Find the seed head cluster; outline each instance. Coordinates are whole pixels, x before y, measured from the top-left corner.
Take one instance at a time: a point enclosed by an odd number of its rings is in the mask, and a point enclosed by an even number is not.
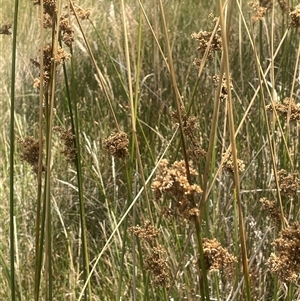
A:
[[[168,266],[166,261],[163,257],[162,259],[162,254],[166,252],[165,251],[161,246],[156,246],[158,247],[153,247],[151,251],[151,254],[146,257],[145,262],[145,269],[151,272],[152,274],[153,280],[153,284],[159,286],[168,287],[169,279],[169,271]]]
[[[300,4],[298,4],[293,11],[289,14],[290,16],[290,26],[296,28],[300,27]]]
[[[20,158],[25,161],[32,166],[32,168],[33,172],[37,174],[38,173],[39,157],[39,140],[38,140],[31,136],[28,136],[23,139],[19,139],[18,142],[22,149],[21,153]],[[46,170],[46,168],[43,164],[42,168],[42,172]]]
[[[278,114],[279,113],[282,116],[287,117],[287,116],[290,111],[290,120],[293,121],[300,121],[300,105],[295,103],[294,99],[292,97],[291,99],[287,97],[287,98],[284,99],[283,103],[275,102],[274,101],[272,106],[272,104],[267,105],[266,108],[269,111],[273,111],[274,108]]]
[[[222,101],[226,101],[228,97],[228,91],[227,82],[225,74],[224,73],[222,80],[221,87],[220,100]],[[217,87],[219,83],[220,79],[218,75],[214,75],[216,76],[213,76],[213,81],[215,85],[215,87]],[[230,90],[233,90],[232,80],[230,77],[229,82],[230,80]]]
[[[271,220],[273,221],[276,226],[280,225],[281,220],[281,216],[280,211],[275,201],[271,201],[269,200],[265,197],[264,197],[259,200],[262,204],[263,209],[269,212]]]
[[[223,169],[232,174],[234,174],[234,167],[232,155],[232,151],[230,151],[228,152],[223,154],[223,158],[222,160],[223,164],[222,165]],[[239,159],[237,159],[238,169],[241,172],[243,172],[245,168],[245,164],[244,164],[243,160]]]
[[[63,64],[66,63],[64,62],[70,59],[70,54],[66,53],[63,48],[59,47],[58,46],[57,52],[53,58],[53,52],[52,47],[49,43],[44,47],[43,52],[43,84],[44,86],[48,86],[50,78],[51,66],[52,62],[55,62],[56,65]],[[36,78],[35,80],[34,78],[34,87],[39,89],[40,85],[40,78]],[[40,64],[37,60],[33,59],[30,60],[35,67],[40,68]]]
[[[207,48],[213,32],[211,31],[199,31],[201,32],[191,34],[191,37],[199,42],[199,44],[196,50],[200,52],[202,58]],[[209,49],[207,58],[209,59],[207,60],[212,60],[216,51],[220,51],[223,49],[222,44],[222,40],[221,36],[217,33],[213,36],[212,42]],[[198,67],[199,67],[201,63],[201,59],[195,59],[193,64]],[[214,25],[216,23],[218,19],[214,17],[213,22]]]
[[[129,141],[127,137],[127,134],[123,132],[119,132],[117,133],[112,133],[108,138],[104,140],[104,146],[108,151],[111,156],[114,156],[124,160],[128,153],[128,147]]]
[[[128,228],[128,231],[139,237],[150,245],[150,254],[145,258],[144,265],[145,269],[151,272],[154,285],[167,287],[169,282],[169,269],[166,261],[162,256],[166,251],[159,245],[155,247],[155,240],[160,232],[161,231],[157,229],[151,225],[150,221],[146,221],[143,227],[137,226]]]
[[[206,269],[210,271],[216,271],[222,268],[224,268],[237,261],[236,257],[229,253],[227,249],[222,247],[220,243],[215,239],[211,239],[204,238],[203,241],[203,245],[204,257],[206,265]],[[199,263],[198,264],[200,267]]]
[[[185,161],[175,161],[169,168],[168,164],[168,160],[164,159],[160,162],[158,173],[152,183],[151,188],[153,192],[155,200],[158,200],[165,194],[174,198],[174,205],[178,213],[185,219],[189,219],[193,216],[198,215],[198,209],[191,207],[188,197],[192,195],[196,195],[202,193],[202,191],[199,185],[189,183],[186,170]],[[196,170],[192,168],[192,162],[189,162],[189,170],[191,176],[197,176],[198,174]]]
[[[67,130],[65,130],[60,127],[55,127],[54,130],[60,133],[60,138],[62,141],[64,145],[64,149],[61,152],[65,157],[68,163],[69,162],[70,163],[75,162],[77,151],[75,147],[75,135],[73,134],[71,129]]]
[[[297,192],[300,188],[300,181],[298,177],[297,179],[297,173],[288,174],[286,170],[283,169],[278,172],[279,180],[279,182],[281,193],[289,197],[292,197],[297,195]]]
[[[187,195],[203,193],[201,189],[197,184],[190,184],[187,179],[185,161],[175,161],[169,169],[168,164],[168,160],[164,159],[160,162],[159,171],[156,177],[153,181],[151,187],[157,200],[161,198],[164,193],[173,196],[177,200],[185,199]],[[190,161],[190,174],[194,176],[198,175],[197,171],[191,167],[192,163]]]
[[[190,143],[187,152],[189,157],[191,157],[195,162],[199,162],[201,157],[205,156],[206,155],[206,151],[201,148],[199,141],[200,140],[196,138],[195,134],[199,129],[198,123],[196,117],[189,117],[186,112],[185,108],[182,105],[181,110],[181,116],[183,125],[183,129],[184,133],[188,138]],[[179,123],[179,117],[177,112],[173,112],[172,117],[175,123]]]
[[[266,0],[268,1],[251,1],[247,4],[251,7],[252,7],[254,14],[251,18],[253,22],[256,22],[263,19],[266,14],[268,10],[272,5],[272,1]]]
[[[157,229],[153,226],[152,225],[150,221],[146,221],[144,225],[144,227],[136,226],[131,227],[127,230],[142,239],[150,243],[156,238],[160,232],[161,231]]]
[[[275,248],[276,254],[272,253],[269,258],[268,263],[269,268],[272,273],[278,276],[281,281],[286,282],[295,282],[299,279],[300,269],[300,227],[299,223],[294,223],[289,227],[283,230],[279,233],[279,237],[272,243]]]
[[[79,19],[84,20],[89,19],[90,15],[90,12],[89,11],[82,8],[83,7],[76,6],[76,3],[75,6],[75,13],[72,9],[71,14],[73,14],[73,16],[76,12],[76,16],[77,15]]]
[[[10,24],[3,24],[0,28],[0,34],[6,35],[10,35],[12,34],[9,30],[11,29],[12,25]]]
[[[71,16],[74,11],[70,11],[68,7],[64,7],[61,15],[57,16],[58,11],[56,5],[56,0],[43,0],[43,28],[53,28],[54,24],[53,20],[59,19],[58,25],[61,38],[65,45],[71,49],[74,41],[74,31],[71,24]],[[65,52],[63,48],[59,47],[55,51],[52,48],[52,43],[48,43],[43,50],[43,74],[40,74],[39,77],[34,79],[34,87],[39,89],[41,82],[41,76],[43,79],[43,86],[47,87],[50,81],[51,67],[53,61],[56,65],[63,64],[70,59],[71,55],[69,53]],[[89,18],[89,13],[81,8],[75,8],[76,13],[81,19],[85,19]],[[40,62],[35,59],[31,59],[31,61],[35,67],[40,68]],[[41,0],[35,0],[32,2],[36,5],[41,5]]]
[[[64,14],[60,16],[59,28],[60,28],[62,35],[62,40],[70,49],[72,46],[73,41],[74,43],[74,36],[73,34],[74,30],[73,30],[71,25],[70,24],[70,19],[68,14]]]
[[[56,12],[57,11],[56,6],[56,0],[44,0],[43,2],[43,6],[44,12],[52,17]],[[39,5],[41,4],[40,0],[33,0],[33,4],[35,5]]]

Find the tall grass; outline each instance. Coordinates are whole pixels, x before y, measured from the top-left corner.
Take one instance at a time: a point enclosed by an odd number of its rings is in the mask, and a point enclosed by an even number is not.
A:
[[[15,15],[11,15],[12,4],[4,4],[1,14],[1,69],[0,200],[0,270],[0,300],[264,300],[300,300],[299,280],[300,262],[299,190],[299,122],[300,118],[299,99],[300,13],[294,2],[266,1],[249,4],[242,1],[119,1],[85,1],[79,4],[59,0],[55,2],[43,1],[29,5],[15,3]],[[13,35],[8,34],[12,23]]]

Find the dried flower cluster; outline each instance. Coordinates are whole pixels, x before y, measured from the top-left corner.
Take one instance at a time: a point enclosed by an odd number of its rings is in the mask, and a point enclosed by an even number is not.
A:
[[[226,101],[228,97],[228,91],[227,82],[225,74],[224,73],[222,80],[221,87],[220,100],[222,101]],[[216,76],[213,76],[213,81],[215,85],[215,87],[217,87],[219,83],[220,79],[218,75],[214,75]],[[230,90],[233,90],[232,80],[231,78],[229,79],[230,85]]]
[[[190,36],[194,39],[198,40],[199,44],[199,45],[196,50],[200,52],[202,58],[207,48],[213,32],[211,31],[201,31],[198,33],[194,33]],[[212,60],[214,56],[214,52],[217,51],[221,51],[222,49],[222,40],[221,36],[217,33],[213,36],[212,42],[209,49],[207,58],[209,59],[207,60]],[[201,59],[195,59],[193,64],[199,67],[201,63]],[[214,17],[213,22],[214,26],[215,25],[218,19]],[[220,30],[219,28],[218,31]]]
[[[263,18],[266,14],[268,10],[272,5],[272,1],[268,1],[269,0],[265,1],[260,1],[263,2],[267,2],[265,3],[261,3],[257,1],[252,1],[248,3],[250,7],[252,7],[254,14],[251,18],[253,22],[256,22],[263,19]]]
[[[196,117],[190,117],[188,116],[184,107],[181,107],[181,115],[183,126],[183,130],[185,135],[189,138],[190,144],[188,150],[188,154],[191,158],[197,162],[199,162],[201,157],[205,156],[206,155],[206,151],[201,148],[200,145],[199,141],[200,140],[195,137],[195,132],[199,129],[197,119]],[[179,117],[177,112],[173,112],[172,115],[174,122],[178,123],[179,121]]]
[[[59,28],[61,32],[62,40],[67,46],[71,48],[74,41],[74,34],[73,36],[74,31],[70,23],[70,15],[67,13],[63,13],[59,18]],[[43,3],[43,11],[44,9],[43,18],[43,24],[44,28],[51,28],[53,25],[53,18],[56,17],[57,11],[56,5],[56,1],[54,0],[44,0]],[[84,19],[88,19],[90,15],[90,13],[81,8],[75,7],[75,11],[78,17],[83,20]],[[40,5],[40,0],[34,0],[34,4],[36,4]],[[67,6],[63,8],[68,12],[69,12],[69,7]],[[74,14],[74,11],[71,11],[71,14]]]
[[[184,161],[175,161],[170,168],[168,165],[168,160],[165,159],[160,162],[159,171],[152,183],[151,188],[154,194],[155,199],[158,200],[162,197],[163,194],[167,194],[175,199],[175,203],[174,205],[179,214],[185,219],[189,219],[193,216],[198,215],[198,208],[192,208],[188,197],[189,196],[202,193],[202,191],[199,185],[189,183],[187,176],[186,166]],[[189,162],[189,171],[191,176],[197,176],[198,174],[196,170],[192,168],[192,162]]]
[[[154,246],[154,241],[157,237],[160,232],[161,231],[157,229],[151,225],[150,221],[146,221],[143,227],[137,226],[128,228],[128,231],[139,237],[150,244],[150,255],[147,256],[145,260],[145,269],[151,272],[153,277],[153,283],[156,285],[167,287],[169,282],[169,275],[168,266],[166,260],[162,258],[161,254],[166,251],[160,246]]]
[[[280,189],[283,194],[287,196],[292,197],[296,195],[298,190],[300,189],[300,181],[298,177],[297,179],[297,173],[293,173],[288,175],[287,171],[283,170],[278,171]]]
[[[78,18],[82,20],[89,19],[90,15],[90,12],[80,7],[75,5],[76,6],[75,8],[75,12],[73,11],[71,11],[71,14],[75,14],[76,12],[76,14],[78,17]]]
[[[127,230],[142,239],[150,243],[157,237],[160,232],[161,231],[155,228],[155,227],[151,225],[150,221],[146,221],[144,227],[137,226],[131,227]]]
[[[276,225],[280,225],[281,220],[281,216],[280,211],[275,201],[271,201],[269,200],[265,197],[264,197],[259,200],[262,203],[263,209],[269,212],[271,219],[274,223]]]
[[[7,35],[11,35],[12,33],[8,30],[11,29],[12,25],[10,24],[3,24],[0,28],[0,34]]]
[[[145,260],[145,269],[151,272],[153,276],[153,283],[158,286],[158,285],[161,286],[168,287],[169,279],[169,272],[167,263],[165,259],[163,259],[161,254],[165,252],[165,251],[161,246],[157,246],[152,248],[151,253]]]
[[[56,0],[44,0],[43,3],[43,5],[44,13],[50,15],[52,18],[54,15],[57,11],[56,4]],[[34,5],[41,5],[40,0],[34,0]]]
[[[223,161],[222,167],[228,172],[232,174],[234,173],[234,167],[232,155],[232,151],[230,151],[228,152],[223,154],[222,163]],[[243,172],[245,168],[245,164],[244,164],[243,160],[239,159],[237,159],[238,169],[241,172]]]
[[[118,132],[120,133],[112,133],[108,138],[104,140],[104,146],[108,151],[111,156],[113,156],[117,157],[121,159],[125,159],[125,158],[128,153],[128,147],[129,141],[127,137],[127,134],[123,132]]]
[[[43,0],[43,24],[44,28],[53,28],[54,25],[53,20],[59,19],[59,27],[60,35],[64,44],[71,48],[74,41],[74,31],[72,28],[70,20],[69,8],[67,6],[63,9],[67,11],[58,16],[57,15],[58,11],[56,5],[56,0]],[[41,82],[41,76],[43,79],[43,86],[47,87],[50,81],[51,67],[53,61],[56,65],[63,64],[72,56],[67,53],[60,47],[56,49],[52,49],[51,43],[50,43],[44,47],[43,52],[43,69],[42,76],[40,73],[39,77],[34,79],[34,87],[39,89]],[[89,13],[84,10],[80,8],[75,8],[76,12],[81,19],[86,19],[89,17]],[[38,60],[31,59],[32,64],[39,68],[41,64]],[[41,0],[34,0],[33,3],[39,5],[41,4]]]
[[[22,152],[20,156],[22,161],[23,160],[30,164],[32,167],[33,172],[38,173],[39,155],[39,140],[38,140],[31,136],[28,136],[23,139],[19,139],[18,142],[22,149]],[[46,170],[46,168],[43,164],[42,168],[42,172]]]
[[[43,52],[43,84],[44,86],[48,86],[50,78],[51,66],[52,62],[54,62],[58,65],[63,64],[70,58],[70,54],[66,53],[61,47],[58,47],[57,52],[54,57],[53,54],[52,46],[49,44],[44,47]],[[34,81],[34,85],[35,89],[40,87],[40,78],[35,78]],[[37,60],[31,59],[30,61],[35,67],[40,68],[40,64]]]
[[[203,241],[203,248],[205,261],[206,265],[206,269],[212,271],[216,271],[220,269],[220,268],[224,268],[237,261],[236,257],[229,253],[227,249],[222,247],[220,243],[215,239],[209,240],[211,239],[204,238]]]
[[[64,150],[61,151],[61,152],[65,157],[67,161],[68,162],[73,163],[71,162],[75,162],[77,151],[75,147],[75,135],[73,134],[71,129],[67,130],[65,130],[60,127],[55,127],[54,130],[60,133],[60,138],[62,141],[64,145]]]
[[[295,223],[287,228],[282,230],[279,234],[279,238],[276,239],[273,243],[277,254],[272,253],[268,261],[268,265],[271,272],[276,275],[284,282],[295,282],[299,279],[300,269],[300,227],[299,223]]]
[[[59,27],[61,31],[62,35],[62,40],[70,49],[72,46],[73,41],[74,43],[74,34],[73,36],[74,29],[73,31],[71,24],[70,26],[70,22],[68,14],[64,14],[60,16]]]
[[[300,27],[300,4],[298,4],[293,11],[289,14],[290,16],[291,21],[290,22],[290,26],[296,28]]]
[[[287,117],[289,110],[290,108],[290,120],[293,121],[300,121],[300,105],[299,105],[295,103],[293,98],[289,99],[288,97],[284,99],[283,103],[275,102],[274,101],[272,106],[272,104],[267,105],[266,108],[269,111],[273,111],[274,108],[280,115]]]

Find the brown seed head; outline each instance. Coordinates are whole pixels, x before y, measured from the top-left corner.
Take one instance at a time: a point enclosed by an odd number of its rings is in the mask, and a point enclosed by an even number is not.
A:
[[[282,230],[279,234],[279,238],[276,239],[273,244],[276,251],[276,256],[273,252],[270,256],[268,261],[268,265],[271,272],[276,275],[284,282],[294,282],[296,283],[299,278],[300,270],[300,227],[299,223],[294,223],[289,227]]]
[[[158,235],[160,232],[161,231],[155,228],[155,227],[151,225],[150,221],[146,221],[144,225],[144,227],[136,226],[131,227],[127,230],[129,231],[140,238],[146,240],[146,241],[151,243]]]
[[[10,24],[3,24],[0,28],[0,34],[7,35],[11,35],[12,33],[8,30],[11,29],[12,25]]]
[[[169,279],[169,273],[168,266],[166,260],[162,259],[162,254],[166,251],[160,246],[152,248],[150,255],[146,257],[145,262],[145,269],[151,272],[153,277],[153,283],[158,286],[161,286],[168,287]]]
[[[22,149],[22,152],[20,156],[21,160],[25,161],[32,166],[32,170],[36,173],[38,173],[39,155],[39,140],[38,140],[31,136],[29,136],[22,139],[18,139],[18,142]],[[42,171],[46,170],[46,166],[42,166]]]
[[[259,200],[262,204],[264,210],[268,211],[272,220],[276,225],[280,225],[281,217],[280,211],[275,201],[271,201],[264,197]]]
[[[236,257],[229,253],[227,249],[223,248],[219,242],[215,239],[209,240],[211,239],[204,238],[203,241],[203,246],[204,256],[206,264],[206,268],[211,271],[215,271],[220,269],[221,268],[225,268],[229,265],[237,261]]]
[[[111,156],[114,156],[124,160],[128,153],[128,147],[129,141],[127,137],[127,134],[123,132],[118,132],[120,133],[112,133],[108,138],[104,140],[104,146],[108,151]]]
[[[293,173],[288,175],[287,171],[286,171],[283,169],[278,172],[280,189],[283,194],[290,197],[296,196],[297,192],[300,188],[300,181],[297,176],[297,173]]]
[[[290,26],[296,28],[300,27],[300,4],[298,4],[293,11],[289,14],[290,16]]]
[[[288,97],[284,99],[283,103],[277,102],[273,102],[273,103],[266,106],[266,110],[271,111],[273,111],[274,108],[278,114],[287,118],[289,111],[290,113],[290,120],[293,121],[300,121],[300,105],[295,103],[294,99]]]
[[[73,162],[74,164],[77,155],[77,151],[75,147],[75,140],[76,136],[73,134],[71,129],[67,130],[62,129],[64,128],[59,127],[55,127],[54,129],[55,131],[60,133],[60,138],[62,141],[64,145],[64,149],[60,151],[65,157],[67,161],[67,162],[71,163]]]
[[[222,167],[228,172],[232,174],[234,173],[234,166],[232,156],[232,152],[230,151],[228,152],[223,154],[223,156],[222,163],[223,161]],[[237,159],[238,168],[240,172],[243,172],[245,168],[245,164],[244,164],[243,160],[239,159]]]

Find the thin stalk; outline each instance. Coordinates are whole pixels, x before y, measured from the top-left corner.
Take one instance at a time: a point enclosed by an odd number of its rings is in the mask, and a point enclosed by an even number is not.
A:
[[[235,135],[234,121],[233,114],[233,105],[232,100],[231,89],[228,89],[228,116],[230,136],[231,147],[233,163],[234,171],[234,181],[236,198],[238,207],[239,225],[240,242],[241,246],[242,254],[243,268],[243,272],[245,279],[246,296],[248,301],[252,300],[251,299],[250,281],[249,272],[247,253],[246,239],[244,225],[242,210],[240,190],[239,169],[238,171],[237,153]],[[222,2],[223,1],[219,0],[221,32],[223,45],[224,62],[224,69],[227,83],[227,87],[230,87],[230,76],[229,63],[228,42],[227,40],[228,32],[226,29],[226,25],[229,26],[229,23],[225,24],[222,7]],[[229,10],[231,14],[231,12],[233,1],[229,0]]]
[[[52,135],[54,112],[55,89],[56,81],[56,62],[52,60],[50,76],[49,101],[46,105],[48,110],[47,119],[46,150],[46,166],[45,189],[45,267],[46,275],[45,273],[46,281],[46,300],[52,301],[53,295],[53,285],[52,262],[52,217],[51,194],[51,171],[52,149]],[[58,46],[58,16],[60,15],[61,5],[61,1],[57,1],[57,14],[54,14],[52,21],[53,21],[52,34],[52,58],[56,57]]]
[[[238,211],[236,197],[235,197],[236,195],[234,194],[233,202],[234,216],[234,229],[233,233],[234,245],[234,249],[236,258],[238,258],[239,254],[239,244],[238,219]],[[234,288],[237,289],[240,276],[240,267],[239,263],[236,264],[236,268],[234,283]]]
[[[75,141],[74,141],[76,152],[75,164],[76,168],[78,190],[80,219],[81,231],[82,235],[81,238],[82,242],[83,260],[83,279],[85,283],[88,279],[89,271],[89,266],[88,243],[86,222],[85,205],[83,193],[83,178],[82,171],[81,154],[80,131],[80,122],[78,114],[78,102],[76,90],[76,82],[74,68],[74,63],[72,58],[71,63],[71,68],[72,72],[71,77],[71,100],[68,96],[68,102],[72,125],[72,131],[75,136]],[[87,293],[84,289],[85,300],[92,300],[92,291],[90,282],[88,280],[88,286]]]
[[[137,121],[137,112],[139,100],[139,83],[141,63],[141,59],[142,39],[142,26],[143,22],[142,17],[142,12],[140,7],[139,12],[139,18],[138,41],[138,55],[137,59],[136,76],[135,96],[134,105],[135,103],[134,111],[134,115],[136,119],[135,122]],[[136,239],[134,234],[133,236],[133,245],[132,249],[133,259],[133,300],[135,301],[137,296],[136,295],[137,290],[136,273]],[[134,205],[132,210],[133,226],[137,225],[136,224],[136,206]],[[137,173],[135,173],[134,178],[134,188],[133,186],[134,193],[133,197],[135,197],[137,192]],[[151,219],[153,223],[153,219],[150,208],[148,208]],[[136,166],[136,170],[138,170],[138,166]],[[127,232],[127,227],[125,227],[125,228]],[[147,141],[147,139],[144,140]],[[145,184],[145,179],[144,182]]]
[[[10,94],[11,98],[10,117],[10,154],[9,158],[10,166],[10,224],[10,277],[11,299],[12,301],[16,300],[15,275],[15,257],[14,234],[15,231],[14,226],[14,189],[14,163],[15,141],[15,134],[14,130],[15,122],[14,116],[15,112],[15,91],[16,69],[16,57],[17,49],[16,45],[17,37],[18,21],[19,1],[15,0],[14,15],[13,37],[12,44],[12,58],[11,81],[11,90]]]
[[[43,53],[44,43],[44,37],[43,14],[43,0],[41,0],[40,9],[40,60],[39,58],[40,66],[40,78],[39,101],[39,147],[38,170],[37,178],[38,184],[37,202],[36,223],[36,232],[35,243],[36,241],[35,250],[35,274],[34,295],[35,301],[39,300],[40,283],[41,277],[42,255],[43,238],[44,227],[41,227],[41,216],[42,194],[42,181],[43,159],[43,155],[44,131],[43,120],[44,90],[44,79],[43,75],[44,65]]]
[[[126,216],[125,220],[124,218],[123,228],[122,247],[120,259],[119,277],[118,282],[118,287],[116,297],[116,301],[120,300],[121,298],[121,293],[123,281],[123,275],[125,268],[124,262],[125,262],[126,245],[127,241],[128,221],[128,216]],[[131,192],[133,188],[132,187],[132,172],[131,165],[130,163],[129,165],[127,161],[124,162],[125,166],[126,175],[127,183],[127,189],[128,193],[127,197],[127,201],[126,203],[128,208],[132,202],[133,198],[133,196]],[[132,147],[132,154],[133,154],[135,150],[134,145]],[[135,209],[135,204],[132,208],[132,211],[136,210]]]
[[[298,67],[299,69],[300,50],[300,42],[298,45],[297,55],[296,56],[295,69],[294,71],[292,85],[290,95],[289,110],[288,108],[287,120],[286,124],[287,130],[289,129],[290,125],[291,107],[291,101],[293,97],[293,93],[295,86],[296,81],[297,83],[297,73],[299,72]],[[292,169],[294,169],[294,165],[291,161],[292,167]]]

